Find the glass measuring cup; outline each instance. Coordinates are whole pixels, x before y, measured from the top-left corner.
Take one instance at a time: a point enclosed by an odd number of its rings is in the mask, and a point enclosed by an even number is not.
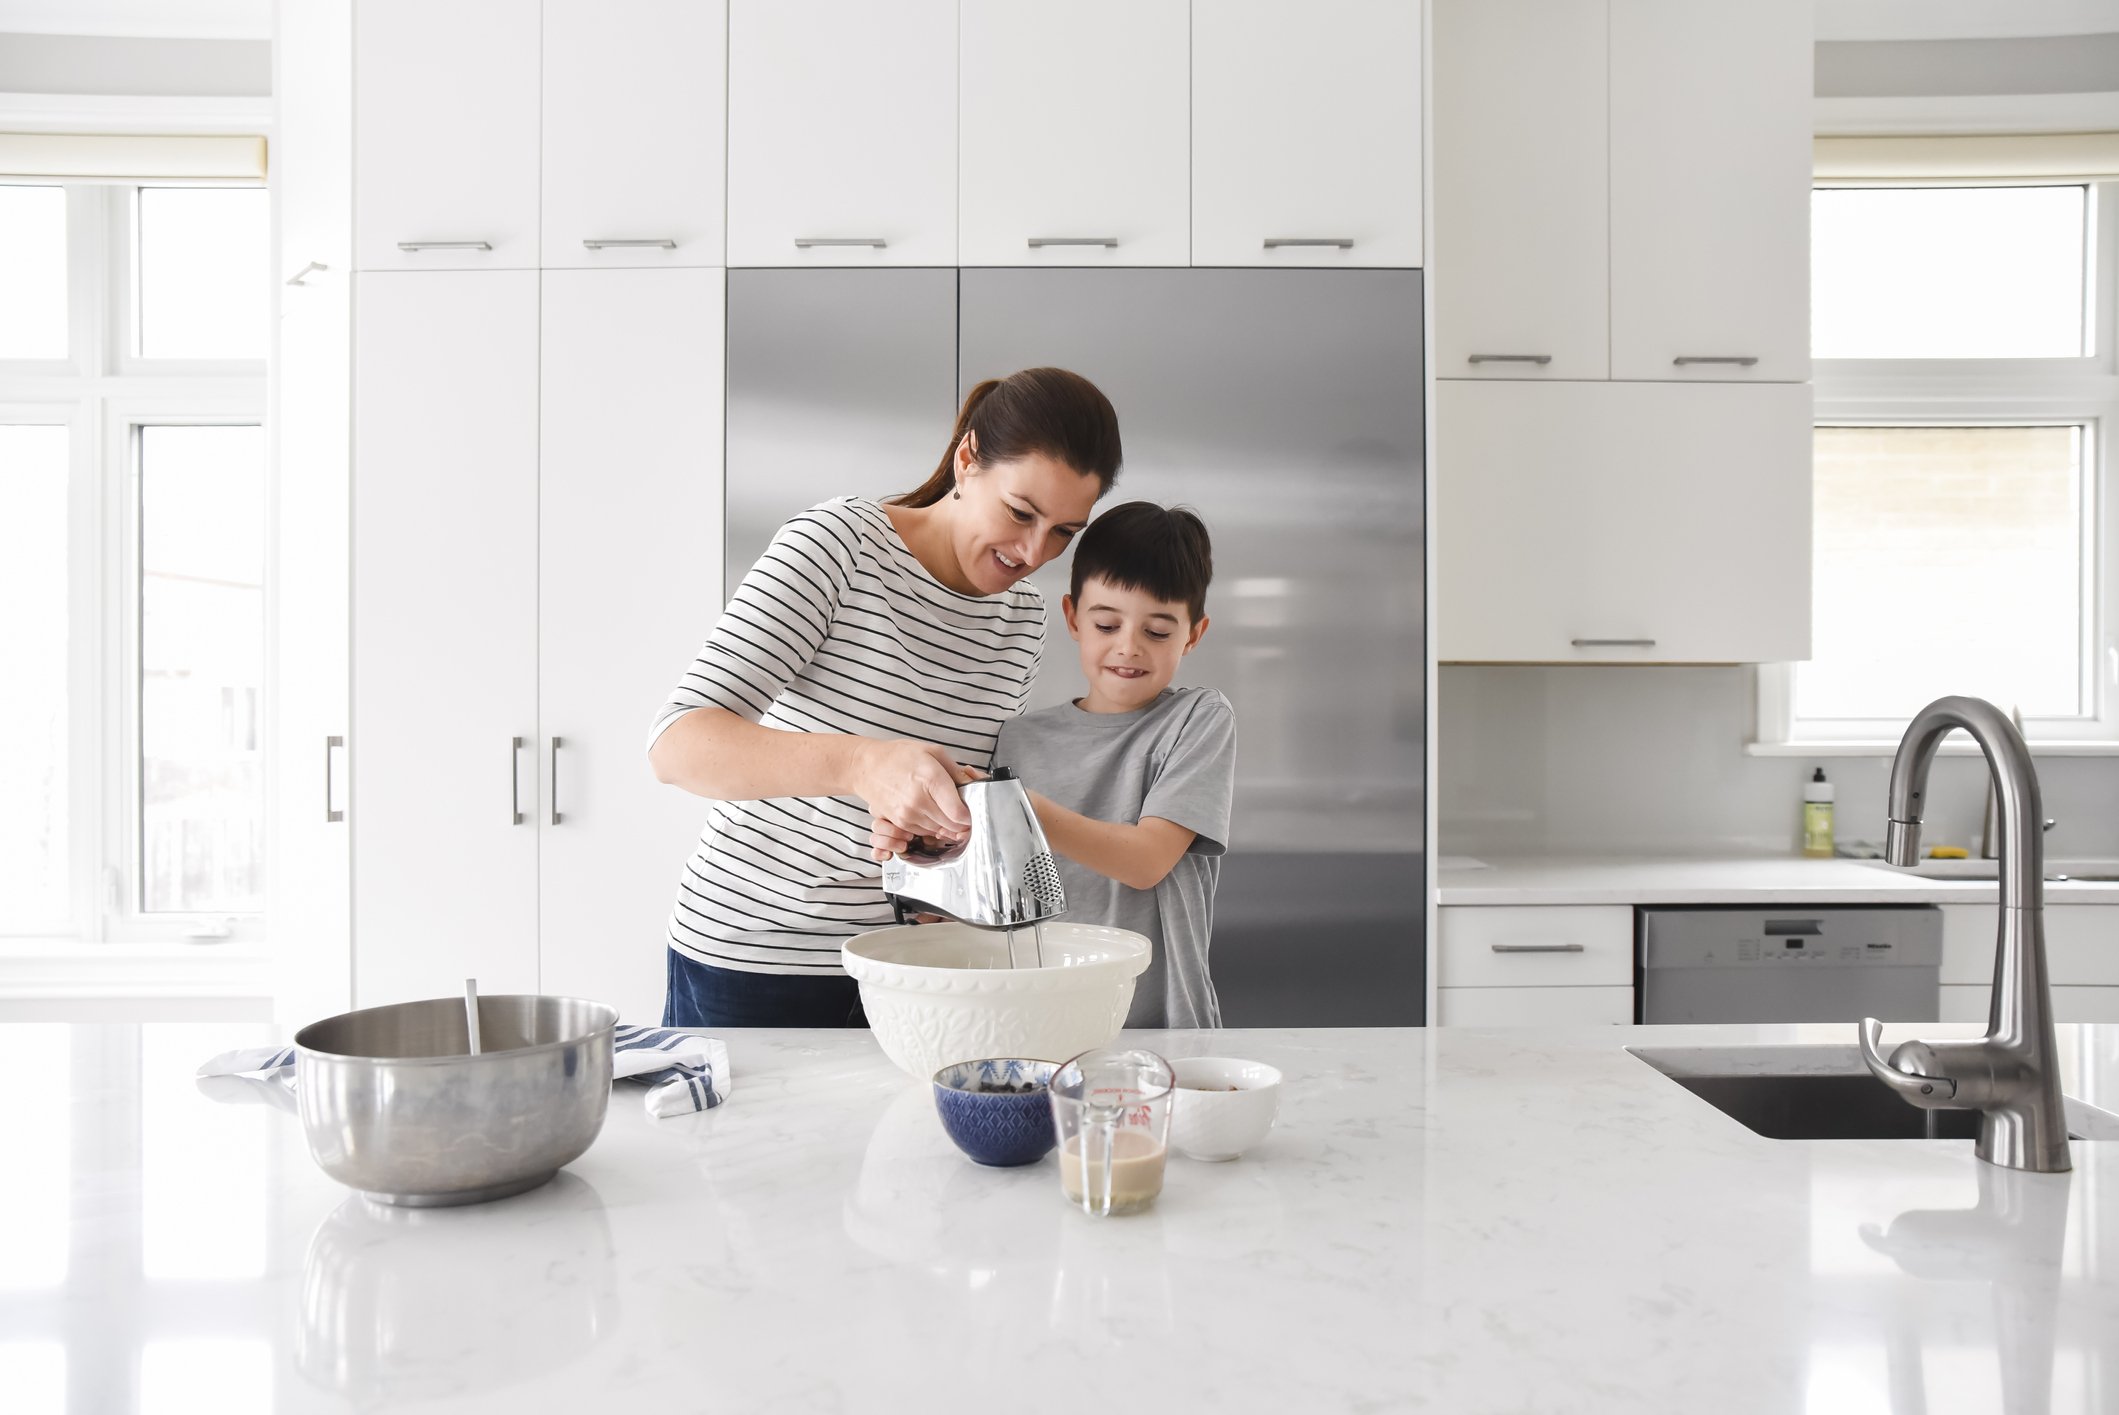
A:
[[[1151,1051],[1135,1050],[1094,1050],[1073,1058],[1054,1074],[1049,1084],[1063,1189],[1069,1201],[1095,1217],[1131,1213],[1150,1207],[1162,1189],[1174,1073],[1168,1061]]]

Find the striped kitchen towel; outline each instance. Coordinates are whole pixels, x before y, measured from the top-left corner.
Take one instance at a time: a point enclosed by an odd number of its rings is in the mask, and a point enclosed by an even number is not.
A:
[[[643,1105],[652,1118],[693,1113],[718,1106],[728,1098],[732,1085],[726,1042],[679,1031],[620,1024],[614,1031],[613,1078],[638,1082],[647,1088]],[[197,1072],[198,1077],[235,1077],[292,1088],[296,1080],[297,1051],[292,1047],[259,1047],[226,1052],[204,1063]]]

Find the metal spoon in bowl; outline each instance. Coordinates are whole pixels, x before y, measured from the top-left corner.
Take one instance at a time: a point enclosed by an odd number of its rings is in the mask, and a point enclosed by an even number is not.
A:
[[[475,978],[466,979],[465,990],[465,1003],[470,1055],[478,1055],[481,1047],[477,986]]]

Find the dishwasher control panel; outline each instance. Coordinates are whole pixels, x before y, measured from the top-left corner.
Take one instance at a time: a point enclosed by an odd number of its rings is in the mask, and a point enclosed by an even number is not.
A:
[[[1942,934],[1940,909],[1932,905],[1765,909],[1748,906],[1637,908],[1638,1016],[1648,1023],[1799,1023],[1856,1021],[1867,1015],[1894,1021],[1933,1021],[1938,1015]]]
[[[1765,910],[1752,909],[1640,909],[1641,960],[1644,967],[1752,967],[1939,966],[1941,959],[1941,914],[1936,906]]]

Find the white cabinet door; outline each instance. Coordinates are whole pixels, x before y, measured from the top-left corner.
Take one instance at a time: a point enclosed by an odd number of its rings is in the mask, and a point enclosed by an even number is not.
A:
[[[545,267],[720,266],[723,262],[727,25],[723,0],[543,0],[542,252]]]
[[[954,0],[900,0],[885,6],[866,0],[731,0],[729,18],[728,264],[735,266],[868,265],[957,265],[957,7]]]
[[[1802,381],[1809,377],[1809,208],[1812,172],[1812,7],[1799,4],[1700,5],[1694,0],[1611,0],[1610,103],[1612,378]]]
[[[1436,652],[1443,661],[1588,662],[1755,662],[1809,657],[1811,404],[1808,386],[1442,382],[1436,401]]]
[[[2119,907],[2075,904],[2054,905],[2049,902],[2043,913],[2048,978],[2054,986],[2119,986]],[[1999,908],[1996,904],[1951,905],[1942,908],[1943,942],[1940,980],[1945,984],[1990,986],[1993,977],[1999,925]]]
[[[1480,987],[1632,985],[1634,953],[1634,912],[1631,906],[1452,906],[1438,910],[1437,978],[1441,988]]]
[[[2119,1023],[2119,986],[2078,986],[2052,985],[2050,991],[2055,1023]],[[1940,1020],[1950,1022],[1985,1023],[1990,1020],[1990,985],[1946,985],[1940,988]]]
[[[961,0],[959,24],[959,256],[961,265],[1185,265],[1189,263],[1189,7],[1185,0],[1077,0],[1065,5],[1035,5],[1016,0]]]
[[[355,20],[356,256],[361,269],[535,268],[539,258],[539,11],[521,0],[360,0]]]
[[[537,991],[536,663],[537,275],[531,271],[364,274],[358,284],[353,510],[353,709],[351,729],[355,995],[359,1006],[460,992],[467,976],[491,993]]]
[[[278,217],[273,263],[278,335],[270,368],[271,401],[267,421],[275,472],[275,543],[286,550],[277,557],[270,740],[275,754],[269,909],[272,918],[300,922],[273,952],[275,1019],[290,1028],[351,1008],[350,851],[344,772],[348,711],[348,618],[352,237],[351,0],[281,0],[276,7],[275,89],[281,95],[273,149]]]
[[[722,542],[723,276],[718,270],[550,272],[544,276],[539,639],[540,754],[547,787],[540,809],[539,932],[543,991],[610,1001],[628,1022],[658,1022],[664,985],[666,923],[684,861],[705,818],[705,802],[654,780],[645,757],[646,728],[720,608]]]
[[[1586,1024],[1630,1025],[1633,1021],[1634,999],[1632,986],[1542,986],[1524,987],[1502,986],[1444,987],[1437,989],[1439,1026],[1498,1027]]]
[[[1278,0],[1215,0],[1192,7],[1192,262],[1197,265],[1418,266],[1421,262],[1421,9],[1402,0],[1317,0],[1295,7]]]
[[[1433,27],[1433,90],[1435,370],[1437,378],[1600,379],[1608,377],[1608,308],[1606,10],[1603,0],[1435,0]]]

